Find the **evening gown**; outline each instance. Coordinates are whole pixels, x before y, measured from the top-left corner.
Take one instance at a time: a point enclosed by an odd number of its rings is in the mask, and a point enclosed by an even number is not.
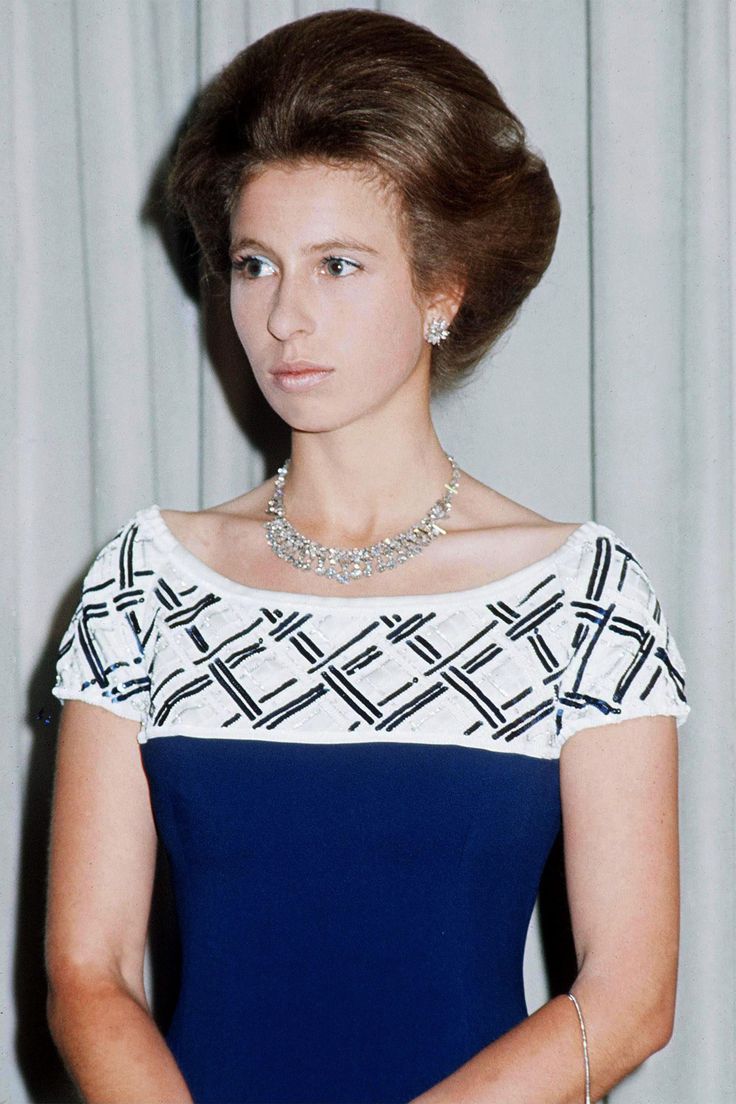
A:
[[[319,596],[246,587],[215,572],[178,542],[153,504],[129,518],[95,557],[59,649],[54,695],[85,700],[134,721],[156,827],[169,864],[181,947],[181,982],[166,1039],[197,1104],[400,1104],[428,1089],[527,1016],[522,972],[525,941],[543,867],[561,825],[559,762],[562,745],[578,730],[660,713],[686,720],[685,666],[648,575],[632,549],[603,523],[583,522],[555,552],[501,579],[460,591],[386,597]]]

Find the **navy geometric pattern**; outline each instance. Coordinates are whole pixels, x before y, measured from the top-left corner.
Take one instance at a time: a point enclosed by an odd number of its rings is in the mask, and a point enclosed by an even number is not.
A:
[[[575,730],[638,716],[669,714],[681,725],[689,713],[685,692],[685,666],[648,576],[631,549],[607,527],[591,520],[582,524],[555,553],[503,579],[457,593],[363,599],[287,594],[242,586],[216,574],[176,541],[155,505],[136,512],[101,550],[86,575],[80,601],[59,648],[54,696],[89,701],[140,723],[139,742],[171,735],[308,742],[395,741],[458,745],[553,759]]]

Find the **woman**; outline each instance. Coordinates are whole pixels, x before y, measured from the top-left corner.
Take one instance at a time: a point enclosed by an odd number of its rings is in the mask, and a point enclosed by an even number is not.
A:
[[[275,477],[231,501],[194,513],[143,507],[98,553],[61,646],[55,695],[66,700],[61,721],[53,822],[48,934],[49,1016],[56,1041],[86,1101],[266,1102],[554,1103],[597,1099],[671,1037],[678,944],[677,725],[687,717],[683,663],[647,573],[629,546],[601,522],[556,523],[474,479],[443,449],[430,417],[430,396],[457,387],[504,331],[550,262],[560,214],[544,162],[527,148],[523,128],[484,73],[458,50],[412,22],[366,10],[317,14],[281,27],[240,53],[203,94],[175,157],[168,198],[190,218],[215,284],[228,288],[235,326],[263,396],[292,429],[290,457]],[[524,944],[542,868],[562,823],[578,972],[571,989],[528,1016],[521,979]],[[182,944],[182,988],[166,1036],[153,1024],[143,984],[143,959],[158,834],[170,862]]]

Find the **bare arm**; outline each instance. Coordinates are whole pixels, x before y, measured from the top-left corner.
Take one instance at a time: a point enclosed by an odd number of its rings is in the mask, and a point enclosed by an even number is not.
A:
[[[560,765],[567,885],[579,973],[572,988],[581,1006],[587,1030],[591,1071],[591,1100],[596,1101],[651,1054],[665,1046],[671,1036],[674,1017],[679,937],[679,888],[677,735],[674,717],[661,716],[631,719],[578,732],[563,746]],[[411,1104],[579,1104],[584,1100],[582,1042],[575,1008],[566,995],[555,997],[528,1018],[478,1053],[450,1076],[415,1098]]]
[[[156,835],[137,738],[138,724],[95,705],[71,699],[64,704],[60,725],[51,831],[46,957],[49,984],[48,1015],[52,1035],[72,1078],[88,1104],[192,1104],[192,1098],[170,1051],[151,1016],[143,984],[144,955],[156,856]]]

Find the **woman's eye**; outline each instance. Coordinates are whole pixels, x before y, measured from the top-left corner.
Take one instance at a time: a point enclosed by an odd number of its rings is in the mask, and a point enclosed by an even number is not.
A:
[[[242,273],[246,279],[254,280],[263,275],[263,265],[273,272],[273,266],[266,258],[255,255],[248,255],[241,258],[234,258],[231,263],[233,271]],[[321,265],[327,268],[330,275],[339,277],[343,277],[362,267],[359,263],[342,257],[329,256],[322,258]]]
[[[340,266],[351,266],[349,269],[336,272],[332,271],[330,275],[342,276],[349,275],[353,271],[362,267],[360,264],[345,258],[333,256],[323,258],[322,262],[323,266],[333,265]]]
[[[232,269],[238,272],[242,272],[248,279],[254,279],[262,274],[258,270],[258,266],[266,265],[270,267],[270,263],[264,258],[254,255],[249,255],[242,258],[236,258],[232,260]]]

